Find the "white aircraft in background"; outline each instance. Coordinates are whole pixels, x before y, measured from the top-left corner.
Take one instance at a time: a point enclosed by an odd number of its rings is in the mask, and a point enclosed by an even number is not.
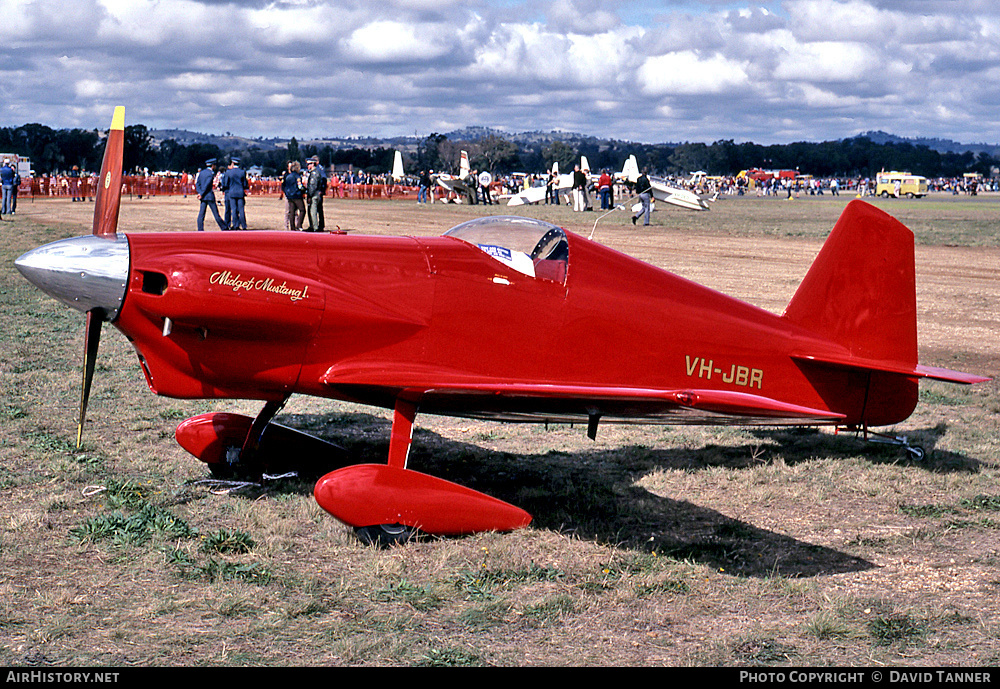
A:
[[[401,180],[405,177],[401,152],[399,150],[395,151],[393,166],[391,173],[392,179],[397,182]]]
[[[709,209],[708,203],[696,194],[690,191],[670,186],[666,181],[659,178],[650,176],[649,180],[652,188],[652,195],[654,199],[684,208],[697,211]],[[623,176],[625,180],[633,184],[637,181],[640,174],[635,156],[631,154],[623,169]],[[633,212],[641,211],[641,203],[633,207]]]
[[[460,154],[460,170],[457,176],[446,173],[439,173],[434,176],[436,183],[447,191],[457,193],[456,203],[461,203],[463,198],[467,198],[476,191],[470,189],[465,180],[470,173],[471,169],[467,151],[462,150]]]
[[[506,205],[514,206],[538,203],[544,201],[546,195],[547,181],[544,185],[531,187],[511,196]],[[558,175],[558,180],[556,185],[557,193],[573,188],[573,172],[559,174],[558,161],[553,161],[552,172]],[[586,156],[581,156],[580,168],[587,176],[589,181],[596,181],[596,176],[590,175],[590,166]]]

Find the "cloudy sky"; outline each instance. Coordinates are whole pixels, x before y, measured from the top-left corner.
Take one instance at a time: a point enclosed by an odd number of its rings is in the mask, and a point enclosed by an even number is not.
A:
[[[491,126],[509,132],[563,130],[643,142],[736,140],[763,143],[828,140],[879,128],[906,137],[933,136],[968,142],[1000,143],[1000,4],[993,0],[794,0],[753,2],[645,0],[373,0],[0,0],[0,126],[39,122],[55,127],[107,128],[113,105],[126,105],[128,124],[255,136],[425,135],[471,125]]]

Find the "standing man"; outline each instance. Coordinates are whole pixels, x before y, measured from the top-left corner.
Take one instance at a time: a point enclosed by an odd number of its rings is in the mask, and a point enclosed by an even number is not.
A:
[[[232,158],[230,162],[229,167],[224,176],[222,185],[225,192],[227,206],[229,210],[231,230],[247,230],[245,211],[245,197],[248,184],[245,171],[239,168],[239,158]]]
[[[79,196],[79,181],[80,173],[79,166],[74,165],[68,174],[69,180],[69,186],[73,202],[85,200]]]
[[[604,169],[599,179],[598,184],[598,188],[601,200],[601,210],[607,210],[611,209],[613,204],[612,197],[612,179],[607,169]]]
[[[546,194],[545,205],[559,205],[558,187],[559,183],[559,176],[554,167],[549,173],[546,185]]]
[[[465,182],[467,189],[467,196],[471,205],[477,205],[479,196],[478,189],[478,183],[477,179],[478,175],[478,170],[471,170],[467,176],[462,180]]]
[[[14,167],[14,177],[12,189],[12,195],[10,211],[11,214],[16,214],[17,200],[19,188],[22,181],[16,165]]]
[[[641,204],[641,209],[638,215],[632,215],[632,225],[636,224],[638,217],[644,216],[644,226],[650,225],[650,213],[651,209],[650,204],[652,188],[646,171],[644,168],[636,182],[635,191],[639,196]]]
[[[9,159],[4,159],[0,171],[0,186],[2,186],[2,205],[0,205],[0,214],[12,214],[12,205],[13,187],[15,175],[15,171],[11,164]]]
[[[327,186],[327,179],[317,156],[312,156],[307,161],[308,172],[306,182],[307,210],[309,226],[306,231],[322,232],[325,228],[325,222],[323,206],[323,199]]]
[[[581,169],[579,163],[574,167],[572,191],[574,202],[574,211],[581,212],[586,210],[585,191],[587,182],[587,178],[585,174]]]
[[[483,170],[478,176],[478,183],[481,191],[482,203],[485,205],[492,205],[493,203],[490,191],[490,187],[492,183],[492,176],[489,171]]]
[[[422,170],[419,177],[418,204],[426,204],[428,201],[428,197],[430,189],[432,183],[430,175],[426,170]]]
[[[301,167],[299,161],[288,161],[287,166],[287,174],[282,178],[281,195],[286,199],[286,212],[285,229],[293,231],[301,231],[303,220],[305,216],[305,204],[303,198],[304,185],[301,183],[300,176]]]
[[[204,169],[200,171],[196,179],[195,188],[200,200],[200,207],[197,219],[197,231],[204,231],[204,220],[206,209],[210,208],[216,222],[221,231],[229,228],[224,225],[217,208],[214,192],[214,179],[216,171],[216,158],[206,160]]]

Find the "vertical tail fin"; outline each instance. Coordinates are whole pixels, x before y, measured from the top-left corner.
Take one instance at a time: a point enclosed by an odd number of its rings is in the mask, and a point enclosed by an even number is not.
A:
[[[851,358],[871,362],[879,362],[893,369],[914,369],[917,364],[916,312],[913,234],[897,220],[871,205],[855,200],[846,207],[820,252],[786,309],[784,318],[846,348]]]
[[[393,166],[391,174],[392,178],[397,181],[402,180],[405,176],[401,152],[396,150],[394,156]]]
[[[622,172],[622,176],[626,181],[635,183],[639,176],[639,172],[636,158],[633,153],[625,162]]]
[[[471,169],[470,165],[469,158],[467,151],[460,151],[460,170],[459,174],[463,179],[469,174]]]
[[[821,367],[810,371],[813,376],[824,367],[844,368],[867,373],[863,406],[852,422],[872,426],[895,424],[908,417],[918,403],[918,378],[930,378],[961,384],[972,384],[989,380],[983,376],[918,365],[913,234],[894,218],[863,202],[855,200],[847,206],[785,311],[784,318],[832,343],[835,347],[820,346],[818,350],[794,352],[791,357],[804,365],[809,376],[810,363]]]

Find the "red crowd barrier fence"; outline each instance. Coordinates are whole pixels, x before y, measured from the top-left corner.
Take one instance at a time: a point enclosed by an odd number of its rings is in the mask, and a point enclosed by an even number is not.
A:
[[[55,198],[94,199],[98,176],[71,177],[67,176],[41,176],[22,180],[17,193],[20,198]],[[393,199],[416,200],[418,192],[418,187],[406,185],[378,183],[348,183],[337,178],[329,180],[325,197],[332,198],[372,199]],[[179,177],[137,176],[123,176],[123,195],[130,197],[176,196],[195,196],[193,174]],[[276,179],[249,179],[248,196],[281,196],[281,182]]]

